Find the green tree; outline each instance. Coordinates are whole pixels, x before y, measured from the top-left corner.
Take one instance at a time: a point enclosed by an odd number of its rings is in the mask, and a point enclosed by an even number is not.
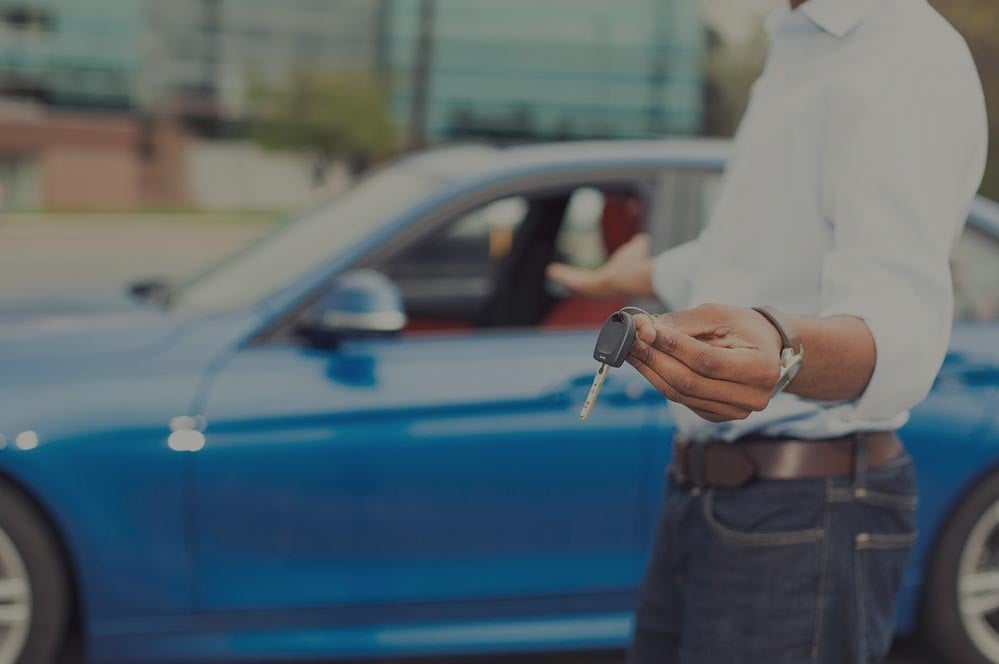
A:
[[[705,66],[705,110],[702,128],[702,133],[709,136],[732,137],[747,106],[751,87],[761,72],[766,58],[768,41],[762,26],[749,39],[737,44],[726,43],[715,30],[709,28],[707,56]]]
[[[990,139],[989,162],[981,192],[994,199],[999,199],[999,4],[994,0],[930,0],[932,4],[958,29],[968,42],[984,85],[990,120]]]
[[[283,86],[256,85],[253,93],[252,136],[267,148],[308,150],[315,154],[319,163],[338,157],[346,158],[355,170],[363,169],[370,162],[391,154],[398,148],[397,135],[388,112],[386,86],[368,74],[299,71]]]

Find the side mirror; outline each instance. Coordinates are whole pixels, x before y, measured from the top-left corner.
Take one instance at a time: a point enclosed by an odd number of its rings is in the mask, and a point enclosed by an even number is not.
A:
[[[321,338],[395,333],[404,329],[407,323],[407,317],[404,313],[400,291],[389,279],[377,271],[365,269],[348,272],[334,282],[331,288],[312,306],[299,327],[300,331],[310,337]]]
[[[165,279],[159,278],[146,278],[129,283],[127,287],[128,294],[133,298],[142,301],[147,301],[161,298],[168,291],[169,285]]]

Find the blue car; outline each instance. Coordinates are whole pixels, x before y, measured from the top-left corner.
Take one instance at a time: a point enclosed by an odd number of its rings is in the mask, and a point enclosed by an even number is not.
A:
[[[596,328],[623,302],[572,297],[546,281],[545,267],[552,259],[591,267],[637,232],[648,232],[657,251],[697,236],[717,193],[728,146],[707,140],[568,144],[516,148],[454,147],[403,158],[186,283],[140,285],[131,308],[73,315],[19,317],[0,327],[0,662],[49,663],[62,640],[76,635],[92,662],[280,661],[601,650],[624,648],[664,483],[673,425],[663,399],[629,366],[612,372],[588,422],[577,416],[597,364],[591,358]],[[919,541],[905,576],[897,631],[926,634],[951,663],[999,662],[999,205],[979,198],[954,256],[956,326],[950,353],[931,395],[900,434],[917,462],[922,494]]]

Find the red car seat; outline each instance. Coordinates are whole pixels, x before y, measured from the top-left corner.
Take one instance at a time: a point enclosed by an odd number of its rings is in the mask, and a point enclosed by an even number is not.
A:
[[[628,301],[626,297],[593,298],[571,294],[556,304],[543,322],[544,328],[588,328],[599,327],[611,313],[627,305]],[[605,194],[603,209],[600,222],[603,241],[608,257],[638,233],[642,225],[643,216],[642,203],[635,194]]]

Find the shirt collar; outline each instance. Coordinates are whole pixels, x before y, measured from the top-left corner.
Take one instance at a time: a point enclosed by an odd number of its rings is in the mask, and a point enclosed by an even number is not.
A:
[[[838,38],[842,38],[861,23],[883,0],[807,0],[795,10],[802,13],[823,30]],[[782,0],[785,4],[788,0]]]

